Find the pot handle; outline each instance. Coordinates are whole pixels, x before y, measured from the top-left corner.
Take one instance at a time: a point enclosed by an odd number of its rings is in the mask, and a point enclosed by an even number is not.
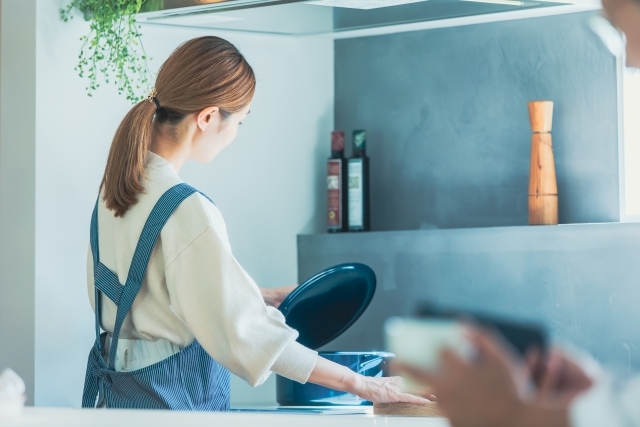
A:
[[[362,363],[360,365],[357,373],[361,374],[363,372],[375,367],[379,365],[384,361],[384,357],[377,357],[373,359]]]

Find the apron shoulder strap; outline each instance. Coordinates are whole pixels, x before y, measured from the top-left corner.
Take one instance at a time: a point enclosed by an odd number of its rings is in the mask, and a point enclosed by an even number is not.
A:
[[[97,199],[92,213],[90,229],[90,245],[92,253],[94,273],[94,304],[95,326],[96,339],[95,344],[100,352],[102,350],[101,346],[100,331],[101,308],[100,299],[100,295],[98,285],[99,282],[97,273],[98,265],[100,265],[99,256],[98,225],[98,218],[97,216],[98,206],[100,199],[100,194]]]
[[[108,286],[100,286],[105,288],[105,294],[111,298],[108,290],[112,287],[107,283],[115,280],[119,285],[115,301],[118,307],[114,329],[112,336],[109,360],[109,369],[115,369],[115,358],[120,330],[126,316],[130,310],[137,295],[142,285],[143,280],[152,252],[158,237],[167,221],[180,204],[187,198],[198,191],[187,184],[181,183],[167,190],[160,198],[152,210],[143,228],[135,251],[124,287],[119,284],[116,276],[99,262],[99,254],[97,228],[97,204],[92,217],[91,236],[91,245],[94,258],[94,264],[96,283],[99,281]],[[97,340],[99,343],[99,304],[96,302],[96,320]],[[99,289],[96,284],[96,301],[98,296]]]

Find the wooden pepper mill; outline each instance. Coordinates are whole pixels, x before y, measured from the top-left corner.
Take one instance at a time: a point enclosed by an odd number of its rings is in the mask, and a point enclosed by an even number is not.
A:
[[[532,134],[529,193],[529,225],[558,225],[558,201],[557,186],[551,134],[553,113],[553,101],[533,101],[528,104]]]

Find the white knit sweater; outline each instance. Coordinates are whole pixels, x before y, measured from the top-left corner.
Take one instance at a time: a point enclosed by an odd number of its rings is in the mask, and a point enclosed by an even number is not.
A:
[[[217,207],[200,194],[195,194],[183,201],[167,222],[153,250],[142,287],[122,327],[116,360],[116,369],[122,371],[139,369],[164,359],[197,340],[216,361],[252,385],[262,384],[272,371],[302,383],[307,381],[316,363],[317,353],[297,343],[298,333],[287,326],[284,317],[277,309],[265,305],[258,287],[234,257],[231,250],[224,220]],[[168,161],[153,153],[148,153],[145,193],[140,195],[138,201],[122,218],[118,218],[101,202],[98,209],[99,245],[101,262],[119,276],[121,284],[125,282],[137,242],[144,224],[154,205],[165,191],[182,181]],[[102,328],[112,333],[117,307],[106,296],[102,296]],[[95,309],[94,292],[93,261],[89,250],[87,284],[91,304]]]

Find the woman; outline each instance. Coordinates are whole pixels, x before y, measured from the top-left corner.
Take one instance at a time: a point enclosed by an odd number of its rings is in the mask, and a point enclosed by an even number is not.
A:
[[[260,290],[232,255],[222,214],[208,198],[182,182],[177,173],[189,158],[206,164],[235,139],[240,124],[248,114],[256,83],[252,67],[231,43],[216,37],[202,37],[182,44],[161,67],[150,99],[137,103],[124,118],[113,139],[92,220],[87,284],[96,319],[96,341],[89,357],[83,400],[83,407],[229,410],[229,370],[254,386],[263,383],[272,371],[302,383],[307,381],[355,394],[373,402],[405,401],[419,403],[424,399],[402,393],[400,378],[366,378],[321,357],[296,342],[297,332],[289,328],[279,310],[266,305]],[[262,291],[268,303],[278,305],[291,289],[282,288],[274,292]]]
[[[470,331],[470,337],[481,355],[474,363],[469,363],[450,351],[445,351],[441,356],[441,371],[436,373],[417,370],[406,367],[399,367],[431,387],[441,406],[454,427],[570,427],[640,427],[640,375],[625,382],[616,382],[598,372],[597,365],[589,359],[579,356],[569,355],[566,351],[554,349],[546,361],[546,372],[538,389],[533,392],[527,388],[526,367],[519,363],[510,350],[501,340],[485,332]],[[626,37],[626,58],[628,67],[640,68],[640,0],[602,0],[606,19]],[[607,39],[616,32],[608,31],[604,35]]]

